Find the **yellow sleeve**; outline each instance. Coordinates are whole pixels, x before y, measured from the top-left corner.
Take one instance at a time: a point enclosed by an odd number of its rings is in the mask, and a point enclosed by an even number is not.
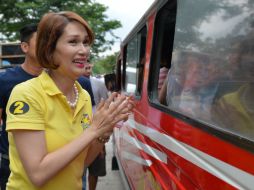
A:
[[[45,129],[45,125],[44,116],[45,110],[43,105],[43,101],[39,101],[42,99],[40,93],[39,95],[34,89],[25,82],[14,87],[11,94],[6,108],[7,118],[7,125],[6,130],[9,131],[14,129],[35,130],[43,130]]]

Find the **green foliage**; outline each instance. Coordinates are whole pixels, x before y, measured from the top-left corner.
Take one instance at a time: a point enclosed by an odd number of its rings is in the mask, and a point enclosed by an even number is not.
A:
[[[243,26],[247,23],[251,23],[253,19],[251,16],[247,17],[240,22],[234,28],[234,32],[225,36],[224,38],[220,38],[218,41],[214,41],[210,36],[203,38],[202,33],[198,32],[203,23],[209,23],[216,19],[219,23],[221,18],[225,22],[231,18],[245,14],[252,12],[254,4],[254,0],[248,0],[241,3],[241,7],[236,1],[220,0],[205,0],[207,1],[199,0],[189,0],[185,1],[179,1],[177,6],[182,8],[178,10],[177,14],[177,18],[179,21],[176,26],[177,35],[174,37],[174,41],[179,42],[173,46],[177,49],[190,49],[190,47],[194,49],[202,47],[202,51],[206,52],[217,51],[219,46],[222,52],[223,49],[226,50],[228,49],[228,42],[231,42],[231,39],[234,39],[236,33],[243,33]]]
[[[104,5],[97,3],[92,0],[10,0],[0,3],[0,32],[6,39],[10,41],[14,41],[19,39],[19,34],[18,32],[21,27],[29,23],[38,23],[41,17],[46,13],[50,11],[56,12],[61,11],[73,11],[77,13],[87,20],[93,30],[95,34],[95,41],[92,52],[93,56],[97,56],[99,52],[104,52],[105,50],[110,49],[110,47],[114,42],[115,37],[112,32],[115,29],[121,27],[121,23],[116,20],[109,20],[105,12],[108,9]],[[105,38],[107,33],[112,34],[112,40],[108,40]]]
[[[92,62],[94,63],[93,72],[95,75],[98,74],[109,74],[114,72],[115,71],[115,67],[118,54],[119,53],[114,53],[116,54],[108,55],[108,56],[93,60]]]

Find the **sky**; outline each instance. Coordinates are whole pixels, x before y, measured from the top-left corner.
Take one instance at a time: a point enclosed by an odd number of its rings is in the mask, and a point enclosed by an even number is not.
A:
[[[155,0],[96,0],[96,2],[106,5],[108,8],[106,12],[106,14],[110,20],[113,19],[119,20],[121,22],[122,26],[121,28],[114,30],[114,35],[119,36],[121,40],[123,40],[139,20],[150,6],[151,6],[154,1]],[[107,55],[120,50],[120,40],[114,44],[111,51],[108,51],[101,55]]]

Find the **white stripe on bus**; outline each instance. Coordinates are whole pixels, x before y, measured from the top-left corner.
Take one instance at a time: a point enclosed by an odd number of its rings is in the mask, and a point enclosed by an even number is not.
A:
[[[136,122],[131,118],[124,124],[136,130],[150,138],[152,140],[171,151],[192,163],[213,175],[233,186],[241,190],[252,189],[253,187],[254,176],[240,169],[207,154],[199,150],[177,140],[167,135]]]
[[[131,160],[140,164],[150,167],[152,164],[151,160],[147,160],[137,156],[131,153],[123,151],[121,151],[121,155],[124,159]]]
[[[148,145],[143,143],[135,138],[126,133],[123,133],[122,136],[123,139],[131,144],[132,144],[138,148],[139,149],[145,152],[156,159],[162,162],[167,164],[167,155],[164,153]]]

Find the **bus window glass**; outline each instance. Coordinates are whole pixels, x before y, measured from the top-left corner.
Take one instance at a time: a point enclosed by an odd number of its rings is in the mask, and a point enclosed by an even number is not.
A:
[[[164,93],[158,92],[158,101],[164,106],[171,110],[187,116],[202,123],[218,129],[222,131],[227,131],[254,141],[254,102],[251,95],[254,91],[254,19],[253,21],[254,11],[252,1],[243,1],[240,4],[233,1],[210,1],[206,0],[202,1],[202,6],[198,6],[194,1],[180,0],[177,3],[177,11],[173,47],[171,55],[171,67],[168,72],[167,77],[164,83]],[[161,26],[155,26],[161,29],[157,32],[165,36],[159,38],[166,38],[171,34],[163,32],[166,30]],[[166,51],[169,48],[161,43],[159,48],[163,48],[160,52],[156,51],[154,57],[160,57],[158,53]],[[170,14],[161,14],[157,19],[167,20]],[[168,13],[170,10],[165,8],[161,10]],[[155,85],[154,91],[158,90]],[[166,24],[161,22],[156,22],[160,24]],[[154,42],[160,40],[154,39]],[[225,7],[224,2],[227,2]]]
[[[138,39],[139,55],[139,59],[137,68],[137,72],[136,76],[137,80],[137,89],[136,93],[137,95],[141,95],[143,80],[143,76],[145,61],[145,57],[146,43],[147,29],[145,26],[138,35]]]
[[[147,30],[146,32],[146,27],[143,27],[137,34],[128,44],[126,49],[125,78],[125,88],[126,92],[134,94],[137,96],[141,96],[143,77],[144,66],[145,60],[145,56],[146,38]]]
[[[128,44],[127,49],[126,66],[126,80],[125,86],[126,92],[130,93],[134,93],[136,89],[136,73],[138,60],[137,43],[137,37],[136,37]]]

